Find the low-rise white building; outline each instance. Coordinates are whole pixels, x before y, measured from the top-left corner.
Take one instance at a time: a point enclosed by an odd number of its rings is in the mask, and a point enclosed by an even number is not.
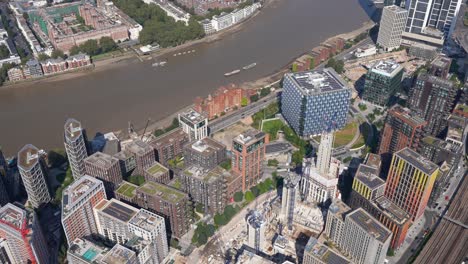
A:
[[[354,52],[355,57],[360,58],[374,55],[377,53],[377,49],[375,45],[367,45],[361,48],[356,49],[355,54]]]
[[[205,34],[210,34],[227,28],[241,22],[243,20],[252,15],[255,11],[261,7],[261,3],[255,3],[242,9],[237,9],[230,13],[224,13],[224,12],[217,16],[215,16],[210,20],[205,20],[200,22],[204,28]]]

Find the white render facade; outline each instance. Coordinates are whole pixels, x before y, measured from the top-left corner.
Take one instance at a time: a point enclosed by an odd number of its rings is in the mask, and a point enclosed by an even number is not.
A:
[[[73,177],[76,180],[85,174],[85,163],[84,161],[88,156],[85,139],[84,132],[79,121],[70,118],[66,122],[64,126],[64,142],[65,148],[70,165]]]
[[[380,23],[380,27],[377,40],[377,44],[383,47],[387,51],[399,48],[401,43],[402,38],[402,34],[405,28],[407,18],[408,14],[408,11],[395,5],[384,7]]]
[[[189,141],[202,140],[208,136],[208,118],[199,113],[192,109],[184,113],[179,114],[179,123],[183,130],[189,137]]]

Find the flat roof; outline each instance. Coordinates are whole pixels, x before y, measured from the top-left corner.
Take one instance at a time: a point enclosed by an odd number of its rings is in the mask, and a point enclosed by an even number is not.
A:
[[[183,173],[188,176],[196,178],[205,182],[212,182],[217,179],[221,178],[225,176],[230,176],[228,172],[219,166],[216,167],[210,170],[208,170],[204,168],[197,165],[192,165],[184,170]]]
[[[155,161],[150,167],[146,169],[146,173],[147,172],[152,175],[160,175],[168,172],[170,170],[168,169],[158,162]]]
[[[132,141],[125,146],[125,150],[127,150],[133,153],[142,156],[140,155],[144,155],[149,152],[154,151],[154,149],[148,144],[144,142],[139,139],[136,139]]]
[[[39,150],[35,146],[31,144],[27,144],[20,150],[18,154],[18,158],[17,163],[18,161],[18,166],[25,170],[29,170],[35,166],[39,160]]]
[[[187,197],[187,194],[169,186],[149,181],[148,181],[138,188],[138,192],[143,192],[150,195],[157,196],[161,197],[163,200],[176,203]]]
[[[452,81],[442,78],[432,75],[425,73],[423,73],[419,75],[417,79],[420,80],[434,84],[438,85],[439,86],[446,87],[450,89],[451,88],[455,85],[454,84]]]
[[[209,137],[207,137],[201,140],[195,141],[187,145],[187,147],[202,154],[203,155],[208,155],[214,152],[216,152],[225,149],[226,147],[222,144]]]
[[[407,12],[407,10],[396,5],[392,5],[388,6],[385,6],[384,9],[387,9],[394,12]]]
[[[370,235],[379,241],[383,243],[392,235],[392,232],[370,215],[362,208],[358,208],[346,216],[347,220],[349,218],[358,225]]]
[[[375,73],[378,74],[383,75],[387,77],[393,77],[396,75],[403,69],[400,64],[393,60],[384,60],[376,63],[371,67],[370,71]]]
[[[206,120],[208,118],[202,114],[198,112],[193,109],[191,109],[183,113],[179,114],[179,116],[185,123],[189,123],[193,125],[197,124]]]
[[[119,201],[115,199],[111,199],[110,201],[107,201],[107,203],[100,211],[105,214],[123,222],[128,222],[134,216],[138,213],[137,209],[131,206]]]
[[[246,131],[245,131],[234,138],[233,140],[238,143],[244,145],[248,145],[258,141],[265,137],[267,135],[263,132],[255,129],[250,129]]]
[[[414,128],[423,126],[427,124],[427,122],[413,111],[407,108],[405,108],[399,105],[396,105],[389,110],[389,114],[402,120],[407,124],[413,127]]]
[[[447,57],[442,55],[438,55],[431,63],[431,65],[441,68],[445,68],[450,67],[451,61],[452,61],[451,59]]]
[[[0,208],[0,219],[5,222],[16,227],[17,228],[21,228],[23,225],[24,221],[27,217],[27,213],[25,209],[20,208],[15,205],[9,203],[4,206]]]
[[[385,184],[385,181],[378,176],[378,169],[372,166],[369,166],[364,164],[360,164],[357,171],[354,179],[359,181],[361,182],[370,189],[373,190]]]
[[[381,159],[380,155],[372,153],[368,153],[366,159],[365,164],[372,167],[379,169],[380,169],[381,163]]]
[[[164,225],[164,218],[160,216],[150,212],[144,209],[140,209],[140,211],[130,220],[130,224],[131,224],[138,227],[142,229],[150,232],[157,228],[158,226],[163,225]]]
[[[188,136],[180,127],[162,135],[151,141],[150,142],[149,144],[155,148],[163,147],[167,146],[171,144],[176,140],[185,139],[188,141]]]
[[[84,239],[76,238],[71,244],[66,254],[70,254],[80,258],[88,262],[89,263],[93,263],[97,261],[103,257],[102,253],[103,254],[107,252],[109,248],[100,245],[92,241]]]
[[[421,171],[429,175],[433,174],[438,168],[438,166],[428,159],[409,148],[405,148],[401,150],[394,154],[405,160],[413,166],[420,170]]]
[[[303,95],[307,95],[334,91],[345,90],[350,90],[347,86],[345,81],[331,68],[325,68],[321,70],[305,71],[307,72],[290,73],[286,74],[286,77],[291,79],[296,85],[300,90]]]
[[[138,186],[129,182],[125,181],[124,180],[116,191],[118,193],[129,198],[134,198],[136,195],[136,190],[138,187]]]
[[[347,264],[352,262],[348,261],[345,257],[340,255],[339,253],[335,252],[328,247],[321,243],[315,238],[314,237],[310,237],[310,238],[304,249],[305,253],[307,253],[322,261],[324,262],[322,263],[339,264]]]
[[[329,207],[329,211],[333,213],[334,214],[341,215],[343,218],[344,220],[344,217],[347,213],[351,211],[351,208],[342,201],[339,199],[334,199]]]
[[[110,155],[101,152],[97,152],[92,155],[86,158],[85,161],[86,162],[91,163],[100,167],[104,168],[108,168],[119,162],[120,161],[116,158]]]
[[[90,193],[99,186],[101,186],[104,192],[104,187],[102,181],[88,175],[84,175],[75,181],[64,190],[63,194],[62,205],[63,213],[66,214],[71,207],[81,200],[80,199]]]
[[[72,118],[68,118],[70,119],[67,119],[64,126],[65,136],[67,138],[73,141],[74,140],[75,140],[82,135],[82,130],[81,123],[78,121]]]
[[[133,251],[119,244],[116,244],[104,257],[101,261],[102,263],[109,264],[125,264],[132,263],[137,260],[136,257],[136,253]]]
[[[377,206],[388,216],[396,222],[402,224],[407,221],[409,220],[409,216],[404,210],[400,208],[394,203],[386,197],[384,196],[380,196],[374,200]]]

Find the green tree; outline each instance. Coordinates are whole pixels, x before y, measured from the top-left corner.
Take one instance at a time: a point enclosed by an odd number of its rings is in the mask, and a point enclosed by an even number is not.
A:
[[[116,50],[118,46],[117,45],[114,40],[110,37],[104,36],[106,37],[103,37],[99,40],[99,44],[101,48],[103,53],[104,53]]]
[[[224,214],[216,214],[214,217],[214,223],[218,226],[222,226],[227,224],[228,223]]]
[[[259,100],[259,98],[258,94],[253,94],[255,95],[250,96],[250,100],[251,102],[255,102]]]
[[[54,58],[65,58],[65,55],[63,51],[59,49],[56,49],[52,52],[51,57]]]
[[[38,60],[40,61],[44,61],[50,58],[50,56],[48,56],[48,55],[44,53],[40,53],[38,56]]]
[[[264,89],[263,87],[260,91],[260,97],[264,97],[268,95],[270,92],[270,88],[266,87]]]
[[[248,99],[245,97],[244,96],[241,100],[241,106],[244,107],[248,105]]]
[[[309,62],[309,67],[310,69],[314,69],[315,67],[315,59],[312,57],[310,57]]]
[[[274,159],[269,159],[267,163],[268,166],[273,167],[277,167],[279,163],[278,160]]]
[[[260,195],[260,191],[258,187],[256,186],[252,186],[254,187],[250,188],[250,190],[256,198],[257,197]]]
[[[234,201],[236,202],[240,202],[242,201],[244,196],[242,192],[238,191],[240,192],[236,192],[234,195]]]
[[[247,191],[245,194],[245,200],[250,203],[251,202],[255,199],[255,198],[254,194],[250,191]]]
[[[70,55],[75,55],[81,52],[81,51],[80,47],[76,46],[75,46],[71,47],[71,48],[69,52],[70,52]]]
[[[298,67],[297,63],[293,63],[292,66],[292,72],[297,72],[298,71]]]
[[[8,58],[10,55],[9,49],[3,44],[1,44],[0,47],[0,59]]]
[[[99,45],[98,46],[98,41],[93,39],[89,39],[91,40],[88,40],[79,46],[80,50],[81,51],[91,56],[94,56],[101,53],[101,49]]]

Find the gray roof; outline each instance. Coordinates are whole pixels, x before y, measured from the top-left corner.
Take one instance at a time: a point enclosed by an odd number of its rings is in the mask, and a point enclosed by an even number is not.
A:
[[[348,90],[350,89],[346,86],[346,82],[331,68],[324,68],[326,69],[303,72],[293,73],[286,74],[286,77],[294,81],[299,88],[303,95],[308,95],[343,90]]]
[[[347,215],[346,217],[350,219],[359,226],[370,235],[380,242],[385,243],[388,238],[392,235],[392,232],[378,221],[369,214],[362,208],[359,208]]]
[[[425,173],[429,175],[430,175],[435,172],[438,168],[438,166],[423,156],[419,154],[413,150],[409,148],[405,148],[395,153],[395,154],[405,160],[413,166]]]
[[[372,166],[364,165],[365,164],[360,164],[356,173],[355,178],[372,190],[373,190],[385,184],[384,180],[378,177],[378,169]]]

